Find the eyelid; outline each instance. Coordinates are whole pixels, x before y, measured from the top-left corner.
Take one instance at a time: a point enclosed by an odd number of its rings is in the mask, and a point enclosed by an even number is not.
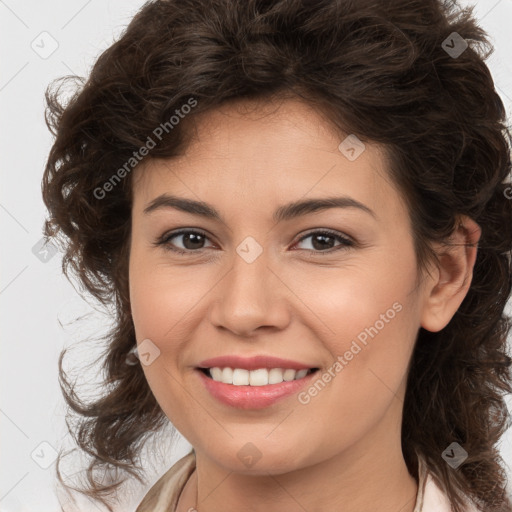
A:
[[[300,242],[306,238],[314,234],[326,234],[335,238],[338,238],[342,240],[347,243],[355,244],[355,242],[352,238],[345,234],[328,228],[313,228],[301,236],[294,244]],[[317,251],[320,252],[326,252],[324,251]]]
[[[357,242],[351,237],[343,233],[327,228],[312,228],[305,233],[292,244],[293,246],[301,242],[305,239],[315,234],[324,234],[340,240],[342,243],[337,246],[328,249],[324,251],[318,251],[307,249],[294,249],[297,250],[304,250],[312,254],[331,254],[340,249],[348,249],[357,245]],[[170,245],[170,240],[178,236],[189,233],[198,234],[211,241],[208,233],[198,228],[181,228],[175,231],[166,232],[153,243],[154,246],[163,246],[164,249],[180,254],[188,254],[201,253],[206,247],[195,250],[190,250],[177,248]]]
[[[198,228],[180,228],[180,229],[173,231],[166,232],[158,238],[153,244],[155,246],[164,246],[164,249],[169,250],[180,253],[186,253],[190,254],[194,253],[198,253],[206,248],[199,249],[195,251],[191,250],[185,250],[177,248],[170,247],[170,240],[177,236],[182,235],[189,233],[198,234],[211,241],[208,233]]]

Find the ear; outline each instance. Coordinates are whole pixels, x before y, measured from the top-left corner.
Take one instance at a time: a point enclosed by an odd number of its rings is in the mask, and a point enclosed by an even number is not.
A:
[[[437,254],[439,262],[433,269],[430,276],[426,281],[423,306],[421,314],[421,326],[428,331],[437,332],[443,329],[449,322],[456,312],[466,295],[471,283],[473,275],[473,270],[477,254],[477,245],[481,235],[481,229],[473,220],[466,216],[460,216],[456,228],[450,237],[447,244],[435,244],[434,248]]]

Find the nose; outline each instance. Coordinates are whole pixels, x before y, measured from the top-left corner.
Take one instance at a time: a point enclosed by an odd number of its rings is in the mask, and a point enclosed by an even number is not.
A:
[[[269,267],[268,260],[263,252],[254,262],[249,263],[237,255],[235,256],[232,268],[228,271],[217,286],[215,295],[210,310],[210,321],[215,327],[226,329],[240,337],[253,337],[258,329],[275,330],[285,329],[290,320],[290,306],[286,298],[291,292],[275,272]]]

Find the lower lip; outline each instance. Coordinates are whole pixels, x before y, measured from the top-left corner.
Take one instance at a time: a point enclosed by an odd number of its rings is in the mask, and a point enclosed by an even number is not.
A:
[[[290,381],[283,381],[283,383],[260,386],[255,386],[245,385],[237,386],[216,381],[208,377],[200,370],[196,369],[206,388],[212,396],[224,404],[241,409],[261,409],[269,406],[287,397],[296,393],[303,387],[310,382],[313,377],[318,371],[313,372],[301,379]]]

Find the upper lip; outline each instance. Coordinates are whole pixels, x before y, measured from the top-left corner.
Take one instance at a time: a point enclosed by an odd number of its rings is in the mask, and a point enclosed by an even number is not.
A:
[[[261,355],[250,357],[249,358],[235,355],[227,355],[211,358],[203,361],[197,366],[200,368],[226,367],[253,370],[263,368],[273,368],[296,369],[296,370],[305,369],[316,368],[314,365],[306,364],[291,360],[276,357],[268,355]]]

